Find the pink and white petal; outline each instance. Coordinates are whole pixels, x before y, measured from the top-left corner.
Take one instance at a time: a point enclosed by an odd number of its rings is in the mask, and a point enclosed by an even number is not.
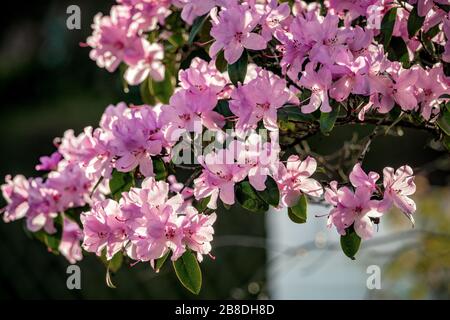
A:
[[[141,83],[148,77],[150,70],[144,66],[137,64],[139,65],[129,67],[126,71],[124,75],[124,77],[127,83],[131,85],[137,85]]]
[[[225,183],[227,184],[223,184],[220,188],[220,198],[225,204],[232,205],[235,203],[234,184],[232,183]]]
[[[266,48],[267,46],[267,41],[261,35],[254,33],[249,33],[247,37],[242,40],[242,44],[245,48],[253,50],[262,50]]]
[[[374,226],[372,222],[368,216],[366,215],[365,215],[355,220],[354,225],[355,232],[364,240],[365,240],[369,239],[373,237],[374,230]]]

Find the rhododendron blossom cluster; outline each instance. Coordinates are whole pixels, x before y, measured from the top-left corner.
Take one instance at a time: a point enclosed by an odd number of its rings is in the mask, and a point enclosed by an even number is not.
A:
[[[364,240],[374,237],[376,223],[395,206],[412,221],[416,208],[412,195],[415,191],[413,169],[406,164],[396,169],[386,166],[381,174],[363,170],[363,161],[378,127],[402,126],[428,130],[449,149],[450,85],[450,31],[449,0],[395,0],[325,1],[324,5],[300,1],[176,0],[117,0],[108,15],[98,14],[94,19],[92,34],[81,47],[90,47],[90,58],[109,72],[119,71],[128,86],[140,85],[142,105],[133,105],[122,102],[106,107],[97,128],[87,127],[79,135],[69,130],[55,142],[55,153],[41,158],[35,169],[44,174],[35,178],[7,177],[1,191],[7,203],[3,214],[4,222],[25,219],[28,230],[39,235],[53,252],[61,252],[71,264],[82,259],[82,251],[94,253],[108,262],[123,256],[134,262],[147,262],[158,271],[169,256],[177,272],[180,261],[191,265],[213,255],[216,211],[221,203],[226,208],[238,204],[248,211],[265,212],[271,206],[278,211],[287,210],[290,218],[297,223],[306,222],[306,200],[322,202],[329,207],[328,222],[346,240],[351,233]],[[341,168],[348,177],[337,176],[313,154],[296,154],[296,146],[316,134],[330,135],[334,126],[348,124],[371,125],[376,128],[351,168]],[[200,290],[176,272],[182,283],[195,294]],[[59,234],[57,246],[51,249],[48,241]],[[356,255],[347,248],[344,253],[352,258]]]

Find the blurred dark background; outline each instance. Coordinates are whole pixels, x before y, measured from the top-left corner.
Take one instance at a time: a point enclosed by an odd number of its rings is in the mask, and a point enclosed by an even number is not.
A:
[[[106,105],[123,101],[139,103],[139,93],[137,88],[132,88],[128,94],[124,94],[120,76],[98,68],[88,57],[89,49],[80,47],[79,43],[84,42],[91,31],[90,25],[95,14],[100,11],[107,14],[113,0],[80,1],[50,0],[45,1],[29,1],[23,8],[10,11],[2,17],[4,21],[0,36],[0,84],[1,100],[0,123],[0,177],[21,173],[27,176],[35,175],[34,168],[40,156],[50,154],[53,150],[52,141],[54,137],[60,137],[66,129],[72,128],[79,133],[87,125],[96,126]],[[148,265],[123,266],[113,280],[118,289],[109,289],[105,283],[105,268],[95,256],[89,255],[79,264],[82,271],[82,290],[66,290],[66,269],[68,264],[64,258],[48,253],[44,245],[27,237],[23,229],[22,221],[9,224],[0,223],[0,298],[120,298],[124,299],[179,298],[195,298],[180,286],[168,263],[157,276]],[[266,234],[264,215],[256,215],[233,209],[219,212],[213,253],[217,260],[206,259],[202,265],[204,280],[200,298],[270,298],[266,283],[265,272],[266,255],[264,238]],[[407,163],[414,167],[427,164],[426,176],[431,184],[441,188],[447,186],[449,173],[446,152],[431,150],[428,146],[431,137],[425,132],[405,131],[402,137],[383,136],[375,140],[365,162],[365,168],[380,171],[385,165],[398,166]],[[317,152],[332,153],[342,148],[344,140],[349,139],[357,132],[361,137],[372,132],[369,128],[347,128],[334,131],[332,137],[316,137],[311,140],[311,149]],[[67,30],[66,25],[66,7],[76,3],[81,9],[82,30]],[[448,216],[450,210],[442,213]],[[444,270],[449,271],[446,263]]]

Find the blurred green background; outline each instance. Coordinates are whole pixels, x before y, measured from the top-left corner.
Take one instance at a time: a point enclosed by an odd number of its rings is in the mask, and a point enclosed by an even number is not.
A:
[[[5,15],[0,41],[0,86],[1,98],[0,131],[1,138],[0,176],[20,173],[31,177],[39,157],[53,152],[52,139],[60,137],[66,129],[72,128],[79,133],[87,125],[96,125],[107,104],[123,101],[139,103],[139,90],[133,87],[127,95],[123,91],[120,76],[98,68],[88,57],[89,49],[78,46],[91,32],[90,25],[95,14],[100,11],[107,13],[113,1],[102,0],[50,1],[29,1],[22,10],[14,10]],[[195,298],[180,286],[168,264],[157,276],[148,265],[124,266],[113,280],[118,289],[108,289],[105,283],[105,269],[95,256],[89,255],[79,264],[82,271],[82,290],[66,290],[66,268],[68,264],[63,257],[49,254],[43,245],[27,237],[20,221],[6,225],[0,221],[0,298],[120,298],[124,299],[177,298]],[[202,265],[204,282],[200,298],[270,298],[266,283],[265,221],[263,215],[255,215],[233,209],[219,212],[213,251],[216,261],[206,258]],[[366,168],[379,171],[386,165],[397,166],[407,163],[414,167],[427,165],[424,175],[427,186],[431,184],[424,198],[429,200],[432,194],[445,202],[443,207],[429,209],[434,215],[429,218],[442,228],[444,233],[449,234],[449,214],[448,189],[449,175],[448,154],[427,148],[430,137],[424,132],[405,131],[403,137],[383,136],[374,142],[365,163]],[[311,140],[311,149],[316,152],[331,153],[342,148],[343,142],[357,132],[361,136],[370,132],[371,128],[343,128],[335,131],[332,137],[316,137]],[[439,255],[430,272],[438,268],[443,274],[437,281],[441,299],[449,297],[448,237],[438,242]],[[66,8],[72,4],[80,5],[82,15],[82,30],[68,30],[66,26]],[[416,256],[416,268],[407,269],[414,275],[428,272],[424,262]],[[434,290],[425,279],[418,282],[427,290]],[[412,261],[402,257],[400,269]],[[407,293],[399,298],[418,297]]]

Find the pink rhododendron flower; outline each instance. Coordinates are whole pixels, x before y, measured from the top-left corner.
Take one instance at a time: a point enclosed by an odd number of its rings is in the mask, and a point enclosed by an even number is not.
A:
[[[299,83],[312,91],[308,104],[301,107],[303,113],[311,113],[320,108],[321,112],[329,112],[332,110],[329,102],[328,93],[328,89],[331,87],[332,79],[331,73],[327,67],[322,67],[317,73],[314,69],[313,63],[308,63],[304,72],[300,79]]]
[[[138,213],[128,217],[127,223],[131,230],[130,240],[132,244],[127,247],[128,255],[136,260],[153,262],[170,251],[172,252],[171,260],[175,261],[185,252],[187,247],[196,252],[198,260],[202,261],[202,255],[210,253],[211,247],[210,243],[214,232],[212,225],[215,220],[215,214],[208,216],[198,214],[197,210],[184,202],[183,197],[179,194],[169,198],[169,184],[163,181],[156,182],[153,178],[146,178],[142,184],[141,188],[133,188],[127,198],[126,202],[133,203],[139,209]]]
[[[164,143],[163,139],[163,135],[161,131],[158,118],[154,110],[146,106],[123,109],[123,113],[116,118],[112,120],[111,126],[114,139],[110,142],[113,152],[118,158],[115,162],[115,168],[119,171],[124,172],[128,172],[138,167],[141,173],[147,177],[153,175],[153,166],[151,156],[158,155],[161,151]]]
[[[188,132],[196,132],[198,133],[202,131],[202,126],[212,130],[219,129],[224,123],[223,116],[213,110],[217,104],[217,96],[215,92],[209,89],[201,90],[181,89],[172,96],[168,105],[163,107],[160,118],[162,123],[166,124],[164,127],[166,141],[176,142],[183,133]]]
[[[181,223],[181,227],[184,235],[183,242],[189,248],[197,253],[197,259],[200,263],[203,259],[203,255],[209,254],[212,248],[210,243],[213,239],[214,231],[213,225],[217,218],[216,212],[209,215],[199,214],[197,212],[193,207],[188,207]]]
[[[80,242],[83,238],[83,233],[81,229],[76,222],[72,221],[68,218],[64,218],[63,223],[63,231],[61,240],[58,249],[61,253],[71,264],[75,264],[77,261],[81,261],[83,257]]]
[[[213,91],[219,98],[223,98],[222,93],[224,91],[225,87],[229,81],[227,76],[218,71],[215,65],[215,61],[213,60],[209,63],[197,57],[193,59],[189,68],[185,70],[180,70],[178,77],[180,82],[180,86],[184,89],[190,90],[193,94],[204,91],[209,90]]]
[[[386,113],[391,111],[396,102],[404,110],[414,110],[417,106],[417,100],[414,94],[414,86],[418,77],[418,73],[414,70],[408,69],[410,70],[401,70],[397,73],[390,74],[394,81],[387,77],[379,76],[371,77],[370,80],[371,89],[374,99],[374,107],[381,113]]]
[[[57,190],[47,187],[42,178],[37,178],[29,181],[28,198],[28,203],[29,209],[26,214],[26,221],[27,229],[33,232],[43,229],[50,234],[57,232],[54,226],[54,218],[56,218],[58,214],[58,202],[61,196],[61,195]]]
[[[444,77],[445,77],[443,72],[442,67],[436,67],[427,71],[422,69],[417,69],[418,77],[416,84],[416,88],[419,88],[419,92],[417,95],[417,100],[420,101],[421,107],[421,113],[424,119],[429,120],[431,117],[439,112],[442,101],[439,97],[443,94],[449,92],[450,88],[449,86],[445,84]]]
[[[273,131],[278,130],[277,119],[277,109],[281,108],[290,99],[290,93],[286,86],[286,81],[282,79],[270,72],[265,70],[258,70],[257,78],[242,86],[240,86],[233,92],[229,106],[231,111],[239,117],[235,128],[243,133],[251,129],[256,129],[258,123],[262,120],[266,129]]]
[[[56,169],[60,160],[62,159],[62,155],[58,152],[54,152],[53,155],[40,157],[40,164],[36,165],[35,169],[39,171],[50,171]]]
[[[309,156],[305,159],[302,162],[299,157],[294,154],[287,159],[286,166],[280,163],[277,176],[277,180],[280,190],[281,198],[281,202],[284,206],[291,207],[296,205],[301,195],[305,194],[316,197],[320,197],[323,193],[323,189],[320,183],[309,177],[316,171],[317,165],[316,160]]]
[[[181,16],[183,20],[189,24],[193,23],[194,19],[198,17],[208,13],[216,4],[216,0],[174,0],[173,3],[176,7],[182,8]]]
[[[261,21],[262,28],[261,35],[268,41],[270,41],[274,32],[280,27],[284,20],[288,18],[290,14],[290,8],[288,3],[283,3],[279,4],[277,0],[269,0],[267,4],[265,5],[264,10],[265,11]]]
[[[129,7],[123,6],[113,6],[110,12],[110,16],[104,16],[101,14],[96,15],[92,27],[94,31],[92,35],[87,39],[87,43],[92,49],[90,55],[91,59],[95,60],[100,68],[105,68],[110,72],[114,72],[122,61],[133,64],[140,60],[140,57],[136,55],[142,51],[142,39],[138,37],[134,36],[133,32],[129,29],[129,25],[131,12]]]
[[[29,181],[22,175],[18,175],[13,178],[9,175],[5,177],[6,184],[1,185],[1,189],[3,197],[7,201],[7,206],[0,211],[4,212],[3,219],[5,222],[9,222],[17,220],[25,217],[29,209],[28,199],[29,185]]]
[[[247,167],[249,183],[257,190],[261,191],[267,188],[265,184],[268,175],[276,175],[279,165],[279,154],[280,148],[277,142],[276,144],[274,135],[271,135],[271,142],[264,142],[260,134],[253,133],[246,138],[244,142],[234,140],[230,145],[229,148],[235,152],[237,161],[240,164]]]
[[[379,209],[379,201],[375,200],[371,200],[372,192],[369,188],[362,187],[356,188],[355,192],[351,191],[348,187],[343,187],[337,190],[334,184],[334,190],[326,188],[326,192],[328,199],[332,199],[331,203],[334,207],[331,211],[329,216],[328,223],[329,226],[334,225],[339,233],[342,235],[346,234],[346,228],[350,227],[353,223],[355,232],[363,239],[368,239],[373,236],[374,228],[374,224],[372,219],[380,218],[383,214]]]
[[[220,50],[224,49],[224,56],[226,61],[230,64],[235,63],[241,56],[245,48],[253,50],[261,50],[266,48],[267,42],[262,36],[256,33],[252,32],[258,23],[260,18],[258,14],[250,10],[244,5],[234,5],[221,11],[219,16],[212,14],[212,28],[210,34],[216,40],[210,48],[209,52],[211,57],[215,57]]]
[[[156,29],[158,23],[164,26],[165,20],[171,13],[169,9],[172,1],[170,0],[121,0],[121,2],[129,6],[132,14],[130,21],[130,29],[138,33],[141,31],[151,31]]]
[[[231,149],[220,149],[219,151],[210,153],[204,156],[199,156],[199,161],[203,168],[202,174],[194,182],[194,193],[196,200],[211,197],[207,207],[215,210],[217,207],[217,200],[219,196],[223,203],[230,205],[234,204],[235,200],[234,185],[244,179],[247,174],[245,166],[234,162],[236,154]]]
[[[412,215],[416,210],[416,204],[409,196],[415,193],[416,187],[414,181],[414,176],[412,168],[406,165],[395,170],[390,167],[384,168],[383,173],[384,176],[383,183],[385,189],[383,202],[383,206],[389,207],[393,204],[412,219]]]
[[[143,41],[142,51],[143,49],[142,58],[135,64],[130,66],[127,70],[124,75],[125,80],[131,85],[135,85],[139,84],[145,80],[149,76],[156,81],[160,81],[164,80],[165,67],[162,63],[162,59],[164,58],[164,53],[163,46],[155,43],[151,44],[147,41]]]
[[[380,177],[378,173],[374,172],[365,173],[363,169],[362,170],[361,165],[362,164],[358,163],[353,167],[352,171],[349,176],[350,181],[355,188],[367,188],[372,192],[374,192],[377,188],[376,182],[379,178]]]
[[[94,203],[90,211],[86,212],[81,215],[81,221],[83,225],[84,237],[82,245],[85,250],[89,252],[93,252],[100,256],[105,248],[106,258],[109,260],[126,245],[128,238],[128,227],[125,222],[125,219],[118,203],[113,200],[108,199]]]

